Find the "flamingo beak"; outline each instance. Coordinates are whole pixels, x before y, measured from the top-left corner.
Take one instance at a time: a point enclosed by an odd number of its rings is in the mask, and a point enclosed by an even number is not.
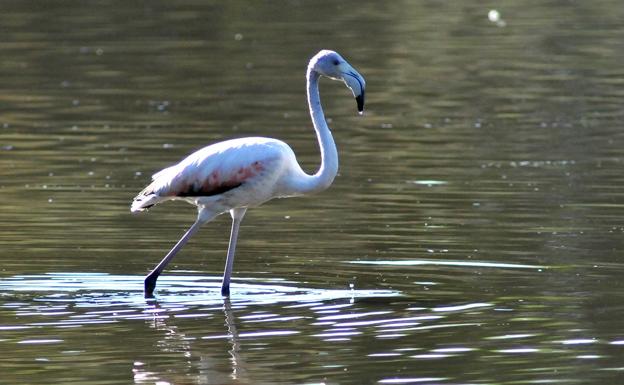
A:
[[[365,97],[364,99],[365,93],[363,88],[362,91],[360,95],[356,96],[355,100],[356,99],[358,111],[361,115],[362,114],[364,109],[364,103]]]
[[[365,81],[363,77],[353,68],[349,68],[348,70],[343,72],[343,79],[347,86],[352,92],[356,100],[357,104],[358,111],[361,115],[363,113],[365,100]]]

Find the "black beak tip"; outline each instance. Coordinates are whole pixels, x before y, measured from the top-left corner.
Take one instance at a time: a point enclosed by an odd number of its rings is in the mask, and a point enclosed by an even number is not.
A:
[[[357,106],[359,114],[360,113],[362,113],[364,109],[364,92],[361,93],[361,94],[356,97]]]

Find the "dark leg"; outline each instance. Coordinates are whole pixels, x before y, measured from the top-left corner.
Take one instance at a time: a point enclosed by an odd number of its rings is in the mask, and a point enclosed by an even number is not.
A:
[[[170,261],[196,232],[201,226],[201,225],[206,222],[197,220],[189,229],[156,267],[146,276],[144,284],[144,294],[146,298],[152,298],[156,283],[159,276]]]

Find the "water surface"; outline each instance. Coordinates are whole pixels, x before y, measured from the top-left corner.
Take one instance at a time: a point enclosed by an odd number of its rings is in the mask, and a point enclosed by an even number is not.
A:
[[[536,384],[619,384],[624,377],[623,272],[623,162],[624,10],[618,2],[502,1],[495,5],[479,2],[319,2],[293,1],[258,3],[198,1],[134,3],[41,3],[9,2],[3,6],[0,78],[0,352],[0,384]],[[155,301],[142,298],[142,279],[195,219],[195,208],[180,202],[164,204],[143,215],[129,214],[130,199],[147,184],[150,175],[203,145],[229,138],[251,135],[275,136],[291,144],[305,170],[318,168],[319,154],[307,112],[304,90],[306,61],[320,48],[338,49],[367,79],[367,112],[359,117],[349,91],[337,83],[322,81],[321,95],[340,153],[340,173],[330,189],[313,197],[274,201],[248,212],[242,227],[230,300],[223,299],[218,292],[230,227],[226,215],[205,226],[160,278]],[[487,16],[491,9],[499,11],[499,19]]]

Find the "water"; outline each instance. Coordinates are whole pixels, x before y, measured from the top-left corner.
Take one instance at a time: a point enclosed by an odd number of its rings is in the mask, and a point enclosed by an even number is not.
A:
[[[621,287],[624,222],[622,163],[624,10],[617,1],[577,2],[339,2],[152,2],[141,4],[129,2],[64,3],[8,2],[3,6],[0,75],[0,384],[531,384],[620,384],[624,378],[623,296]],[[142,278],[193,222],[195,209],[183,203],[168,203],[139,216],[129,214],[129,202],[155,172],[207,143],[251,134],[277,137],[290,143],[307,171],[317,168],[319,157],[305,104],[304,76],[307,59],[323,47],[340,51],[367,78],[367,112],[360,118],[347,89],[324,80],[320,91],[340,151],[340,173],[331,189],[313,197],[274,201],[248,212],[242,227],[230,301],[218,296],[230,223],[225,216],[204,227],[160,278],[155,301],[142,298]]]

